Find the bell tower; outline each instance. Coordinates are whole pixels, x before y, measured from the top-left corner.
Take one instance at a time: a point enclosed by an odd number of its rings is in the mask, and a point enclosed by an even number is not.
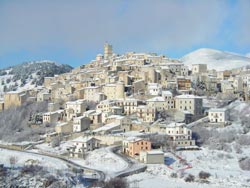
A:
[[[113,53],[112,49],[112,45],[111,45],[106,42],[104,45],[104,59],[106,60],[110,58],[111,57]]]

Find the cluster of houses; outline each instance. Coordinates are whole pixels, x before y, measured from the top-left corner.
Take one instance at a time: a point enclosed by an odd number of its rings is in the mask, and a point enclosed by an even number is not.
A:
[[[99,54],[90,63],[77,68],[68,73],[45,78],[43,86],[30,90],[19,92],[4,93],[4,100],[0,102],[0,112],[13,106],[20,106],[27,101],[48,102],[48,111],[42,115],[43,124],[53,127],[55,132],[47,135],[50,136],[71,137],[74,143],[69,149],[70,157],[81,157],[84,153],[108,144],[120,143],[123,147],[122,151],[129,156],[138,158],[141,162],[152,163],[162,163],[163,157],[163,151],[152,149],[150,141],[146,138],[124,136],[124,133],[133,131],[164,134],[170,138],[168,142],[177,147],[190,147],[195,146],[195,141],[192,137],[192,131],[185,125],[206,116],[203,101],[205,95],[211,96],[221,93],[227,95],[232,95],[242,100],[249,100],[250,73],[247,68],[218,72],[214,70],[208,70],[206,64],[193,64],[191,70],[179,60],[171,59],[163,55],[158,55],[154,53],[137,53],[131,52],[120,55],[113,53],[111,44],[104,44],[104,55]],[[207,110],[210,123],[223,123],[229,120],[227,110],[223,108],[212,108]]]

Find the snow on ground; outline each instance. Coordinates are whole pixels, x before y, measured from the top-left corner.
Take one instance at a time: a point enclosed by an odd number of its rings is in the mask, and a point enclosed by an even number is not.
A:
[[[70,160],[80,165],[91,168],[103,171],[103,172],[109,174],[107,175],[113,177],[115,173],[117,173],[127,168],[128,166],[128,164],[122,159],[111,152],[109,148],[100,148],[102,149],[97,149],[93,151],[88,153],[86,160],[82,159],[75,158],[71,158]]]
[[[59,155],[64,154],[68,152],[67,149],[68,148],[74,144],[70,141],[63,141],[59,144],[61,145],[57,147],[51,147],[50,143],[44,143],[37,145],[36,146],[37,150],[38,148],[38,152],[42,152],[52,154],[57,154]]]
[[[223,104],[223,101],[221,100],[217,100],[216,97],[212,97],[208,98],[206,97],[202,97],[203,101],[203,107],[208,108],[216,108],[222,104]]]
[[[17,157],[17,160],[16,167],[20,167],[25,165],[27,162],[32,160],[36,161],[36,164],[43,166],[48,168],[48,170],[64,170],[68,169],[68,166],[63,161],[56,159],[50,157],[37,155],[35,154],[22,152],[9,150],[4,149],[0,149],[0,164],[3,164],[10,167],[10,160],[9,162],[10,157]]]
[[[129,182],[139,181],[139,187],[148,188],[154,187],[161,188],[168,188],[166,187],[175,188],[190,188],[200,187],[209,188],[227,188],[250,187],[250,172],[241,170],[238,164],[238,155],[234,153],[230,154],[230,153],[214,150],[209,150],[203,147],[202,150],[194,151],[180,151],[176,153],[187,161],[193,167],[184,171],[185,176],[191,174],[195,176],[195,180],[199,180],[198,175],[200,171],[204,171],[210,173],[211,177],[209,178],[210,184],[203,184],[196,182],[189,183],[185,182],[183,178],[174,178],[170,177],[171,172],[176,172],[180,174],[179,168],[179,164],[175,165],[174,163],[178,163],[176,160],[171,166],[174,170],[169,169],[166,165],[148,165],[147,170],[143,173],[138,174],[130,176],[127,178]],[[170,157],[172,155],[165,154]]]
[[[216,150],[209,150],[205,148],[201,148],[203,149],[199,151],[185,151],[179,152],[179,156],[180,155],[188,161],[194,167],[186,171],[196,176],[201,170],[208,172],[212,175],[211,180],[213,183],[230,187],[239,187],[249,185],[250,188],[250,186],[249,182],[250,178],[250,172],[241,170],[238,163],[238,158],[237,154],[233,153],[229,153]]]
[[[250,65],[250,58],[237,54],[211,49],[202,48],[188,54],[181,58],[182,62],[190,67],[191,67],[192,64],[198,64],[200,63],[207,64],[208,69],[214,69],[218,71],[227,70],[235,68],[244,67],[242,66]]]
[[[153,188],[151,187],[160,188],[195,188],[197,187],[208,188],[212,187],[210,185],[195,183],[186,183],[183,179],[175,178],[171,178],[170,175],[172,171],[169,169],[164,165],[148,165],[148,166],[147,170],[143,173],[137,174],[127,177],[127,181],[129,182],[131,186],[133,186],[137,184],[136,182],[138,182],[138,187],[141,188]],[[212,188],[225,188],[223,187],[215,186]]]
[[[138,131],[126,131],[128,132],[120,133],[120,135],[123,135],[125,137],[136,137],[145,136],[147,134],[151,134],[153,133]]]

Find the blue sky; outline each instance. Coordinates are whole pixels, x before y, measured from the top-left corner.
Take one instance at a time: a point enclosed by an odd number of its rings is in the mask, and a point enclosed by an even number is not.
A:
[[[176,58],[181,57],[190,52],[199,48],[211,48],[238,53],[244,55],[250,53],[250,0],[204,0],[200,1],[196,0],[93,0],[74,0],[70,1],[64,0],[45,0],[41,1],[27,0],[0,0],[0,68],[21,63],[25,61],[40,60],[51,60],[70,65],[76,67],[86,63],[95,58],[96,53],[102,53],[104,41],[113,44],[114,52],[120,54],[128,51],[145,52],[154,52]]]

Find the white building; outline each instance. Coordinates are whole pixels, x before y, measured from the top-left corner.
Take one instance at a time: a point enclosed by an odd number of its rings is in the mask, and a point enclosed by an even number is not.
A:
[[[43,123],[57,123],[58,121],[62,121],[64,116],[64,112],[63,110],[59,110],[57,111],[44,113],[43,116]]]
[[[81,132],[88,129],[90,126],[90,122],[91,122],[89,118],[84,116],[79,116],[81,117],[75,117],[73,120],[73,132]]]
[[[195,146],[195,140],[192,139],[192,130],[186,127],[185,124],[186,123],[172,123],[167,125],[166,126],[166,133],[169,137],[170,135],[170,139],[173,144],[174,145],[178,147],[193,146]]]
[[[74,157],[83,158],[86,152],[91,151],[100,147],[100,140],[96,139],[92,137],[78,137],[77,139],[73,140],[73,146],[69,148],[68,149],[69,152],[71,157]]]
[[[153,97],[153,98],[146,100],[147,106],[151,108],[154,108],[158,111],[166,110],[168,109],[167,104],[167,103],[163,97]]]
[[[213,108],[209,110],[208,113],[208,117],[210,122],[217,123],[224,123],[229,120],[228,111],[224,108]]]
[[[156,83],[148,83],[148,94],[151,95],[156,95],[157,96],[162,94],[162,86],[160,84]]]
[[[198,73],[198,74],[201,73],[206,73],[207,71],[207,64],[192,64],[192,72],[193,74]]]
[[[99,94],[101,91],[101,87],[99,86],[88,86],[90,87],[85,87],[84,90],[84,99],[87,99],[85,100],[90,101],[99,102],[100,99]]]
[[[141,151],[140,154],[140,162],[146,163],[147,164],[164,164],[164,152],[160,150],[151,150],[149,151]]]
[[[86,106],[86,101],[84,100],[78,100],[76,101],[72,101],[66,102],[65,106],[65,110],[67,115],[67,120],[69,121],[73,120],[74,117],[77,117],[82,115],[86,110],[87,104]]]
[[[175,97],[175,108],[178,110],[183,111],[187,111],[191,113],[192,114],[197,117],[202,115],[203,113],[203,102],[201,97],[192,95],[180,95]]]
[[[165,100],[167,104],[167,109],[170,109],[174,108],[174,100],[172,92],[168,91],[162,91],[162,96]]]

